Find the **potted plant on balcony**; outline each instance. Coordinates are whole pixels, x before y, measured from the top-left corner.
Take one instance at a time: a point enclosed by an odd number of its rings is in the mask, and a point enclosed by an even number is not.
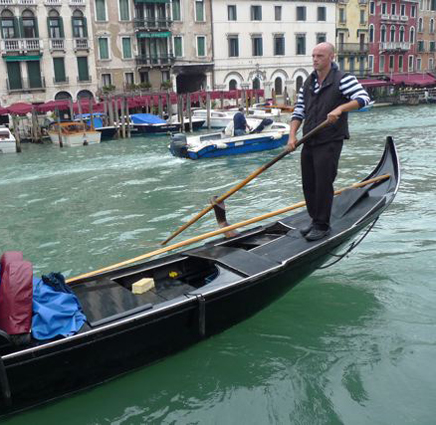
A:
[[[150,90],[152,86],[150,82],[143,82],[139,84],[138,85],[139,89],[142,90],[148,91]]]
[[[170,90],[172,88],[172,84],[171,80],[166,80],[161,83],[161,88],[165,90]]]

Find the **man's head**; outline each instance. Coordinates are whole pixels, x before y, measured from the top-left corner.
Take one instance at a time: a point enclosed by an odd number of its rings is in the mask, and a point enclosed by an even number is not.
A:
[[[239,112],[243,112],[244,110],[245,109],[241,106],[238,108]]]
[[[316,71],[321,72],[328,72],[334,59],[334,47],[331,43],[323,42],[314,47],[312,54],[313,66]]]

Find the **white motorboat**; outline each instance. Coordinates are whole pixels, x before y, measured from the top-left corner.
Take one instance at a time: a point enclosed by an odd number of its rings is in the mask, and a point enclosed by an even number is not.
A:
[[[289,136],[290,126],[284,123],[276,123],[269,119],[262,120],[246,120],[254,126],[253,130],[246,134],[239,136],[234,136],[233,127],[233,121],[230,122],[224,131],[196,136],[187,137],[183,134],[179,134],[173,135],[169,148],[170,152],[177,157],[195,159],[209,158],[241,154],[273,149],[277,148],[286,144]]]
[[[222,111],[210,110],[210,124],[211,128],[225,128],[229,123],[233,121],[233,117],[237,110],[233,111]],[[207,127],[207,109],[194,109],[192,115],[193,118],[198,118],[206,120],[202,127]]]
[[[1,126],[0,129],[0,154],[3,153],[13,153],[17,152],[16,144],[16,140],[14,136],[11,132],[8,127]]]
[[[53,144],[60,145],[59,135],[62,137],[62,146],[73,147],[94,144],[100,143],[101,137],[101,133],[98,131],[88,129],[90,128],[84,123],[71,121],[71,122],[52,123],[49,128],[48,133]]]

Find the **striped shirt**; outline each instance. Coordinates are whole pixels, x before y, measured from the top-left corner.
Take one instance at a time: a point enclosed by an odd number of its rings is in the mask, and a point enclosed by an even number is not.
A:
[[[359,109],[369,104],[370,98],[366,91],[354,75],[347,74],[342,77],[339,84],[339,89],[343,96],[350,100],[357,100],[359,104]],[[305,119],[305,108],[303,91],[304,87],[302,86],[299,91],[297,102],[291,117],[291,120],[297,119],[301,121]],[[315,72],[314,85],[314,92],[318,93],[321,89]]]

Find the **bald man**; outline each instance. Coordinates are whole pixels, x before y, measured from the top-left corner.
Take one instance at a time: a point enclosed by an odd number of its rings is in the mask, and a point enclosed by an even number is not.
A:
[[[368,104],[370,100],[369,96],[355,76],[340,71],[334,61],[334,45],[324,42],[319,44],[313,49],[312,56],[314,70],[306,80],[299,92],[297,102],[291,120],[291,128],[287,149],[294,150],[297,142],[296,134],[304,120],[303,131],[303,136],[327,119],[329,125],[305,142],[301,154],[301,162],[303,190],[307,206],[307,210],[311,220],[309,224],[300,230],[301,234],[309,241],[319,240],[330,234],[330,218],[334,191],[333,184],[337,174],[339,160],[344,139],[349,139],[347,113],[352,110],[361,108]]]

